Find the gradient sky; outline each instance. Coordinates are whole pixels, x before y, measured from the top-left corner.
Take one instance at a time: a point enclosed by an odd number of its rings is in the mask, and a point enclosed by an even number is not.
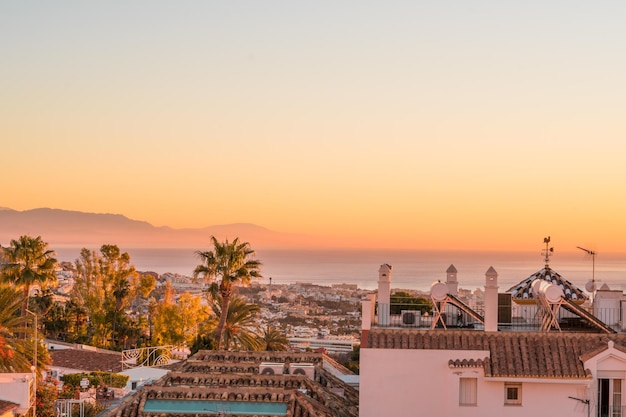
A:
[[[46,207],[102,213],[118,213],[159,226],[194,227],[241,222],[255,223],[276,231],[324,236],[347,245],[402,248],[507,249],[539,250],[545,235],[565,251],[580,245],[603,251],[626,252],[626,3],[622,1],[568,1],[399,1],[395,2],[335,1],[197,1],[67,2],[5,1],[0,3],[0,168],[4,174],[0,205],[19,210]]]

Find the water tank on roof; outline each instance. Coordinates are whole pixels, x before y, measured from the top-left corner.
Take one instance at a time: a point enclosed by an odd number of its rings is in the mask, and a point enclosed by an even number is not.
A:
[[[440,282],[434,282],[431,286],[431,291],[430,289],[431,296],[434,301],[443,301],[446,297],[448,293],[448,288],[447,284]]]
[[[556,303],[560,301],[564,294],[562,288],[557,285],[551,283],[547,281],[539,280],[535,280],[532,285],[534,290],[534,293],[538,296],[544,297],[549,303]]]

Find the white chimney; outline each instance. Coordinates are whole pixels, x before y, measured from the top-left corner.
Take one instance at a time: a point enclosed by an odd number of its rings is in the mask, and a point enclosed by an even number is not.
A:
[[[498,285],[497,281],[498,275],[495,269],[491,265],[486,274],[486,278],[484,302],[484,317],[485,321],[484,326],[484,331],[498,331]]]
[[[382,264],[379,269],[378,292],[378,321],[379,325],[386,326],[390,324],[390,298],[391,276],[392,266],[387,264]]]
[[[446,282],[448,289],[448,293],[454,296],[458,296],[458,291],[457,270],[452,263],[446,271],[446,278],[447,276]]]

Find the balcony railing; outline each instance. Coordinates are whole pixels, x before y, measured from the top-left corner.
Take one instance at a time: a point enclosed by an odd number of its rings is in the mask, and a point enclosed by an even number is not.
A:
[[[385,304],[377,303],[372,325],[377,327],[410,328],[417,328],[426,329],[431,328],[435,315],[431,305],[421,304]],[[499,330],[524,331],[533,331],[540,328],[542,320],[540,310],[535,304],[515,305],[509,306],[503,306],[499,308],[498,321]],[[441,312],[441,317],[447,328],[464,329],[482,329],[484,325],[454,305],[448,303]],[[585,319],[561,307],[556,314],[557,323],[562,331],[592,331],[596,328]],[[618,332],[622,332],[621,310],[617,308],[596,309],[595,316],[604,323]],[[484,317],[484,306],[480,304],[472,306],[472,310]],[[440,320],[437,327],[443,327]]]

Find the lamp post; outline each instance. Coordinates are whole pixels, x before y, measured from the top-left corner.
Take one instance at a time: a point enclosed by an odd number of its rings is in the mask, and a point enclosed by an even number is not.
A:
[[[27,309],[26,308],[26,313],[33,315],[33,319],[34,323],[33,332],[34,347],[33,352],[33,365],[31,366],[31,370],[33,373],[34,401],[33,402],[33,417],[36,417],[36,408],[37,394],[36,390],[37,388],[37,344],[38,340],[37,335],[37,315],[33,312]]]

